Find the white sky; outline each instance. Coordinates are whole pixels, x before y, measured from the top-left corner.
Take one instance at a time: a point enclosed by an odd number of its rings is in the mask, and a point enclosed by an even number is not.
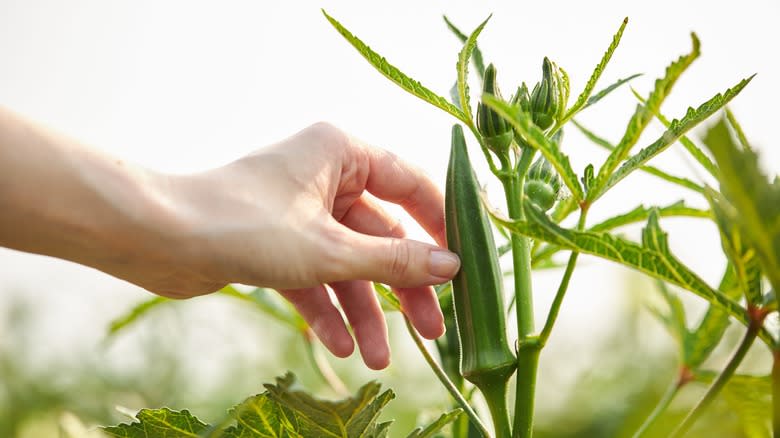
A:
[[[322,7],[402,70],[446,97],[452,83],[459,44],[444,26],[440,16],[445,12],[464,29],[471,30],[491,12],[495,13],[480,41],[487,61],[495,61],[506,96],[522,80],[532,83],[539,79],[542,56],[548,55],[568,71],[576,97],[625,15],[631,18],[622,42],[602,80],[602,86],[635,72],[646,73],[633,84],[644,94],[670,61],[690,49],[689,31],[696,31],[702,41],[702,56],[679,82],[663,109],[669,117],[681,116],[688,104],[697,105],[755,72],[759,75],[731,105],[748,135],[762,152],[767,169],[780,170],[780,150],[776,145],[776,103],[780,101],[778,48],[780,9],[778,1],[713,1],[591,2],[569,1],[547,2],[371,2],[349,1],[319,2],[202,1],[0,0],[0,104],[40,121],[96,147],[156,169],[173,172],[190,172],[219,165],[291,134],[313,122],[325,119],[372,143],[380,145],[421,166],[443,187],[452,118],[393,86],[372,68],[330,27],[318,10]],[[105,323],[129,303],[146,297],[144,292],[96,272],[64,262],[0,250],[0,293],[19,291],[36,296],[50,318],[42,330],[63,348],[100,338]],[[577,273],[562,314],[561,337],[576,343],[577,330],[609,329],[608,318],[594,318],[625,293],[619,284],[606,285],[605,276],[616,271],[608,264],[585,258],[591,267]],[[671,243],[685,260],[711,282],[720,270],[719,245],[714,227],[668,220]],[[594,208],[592,220],[645,204],[667,204],[688,195],[648,177],[636,176],[601,201],[604,213]],[[612,140],[618,139],[635,104],[626,87],[591,110],[580,119]],[[591,162],[600,165],[605,154],[570,132],[565,145],[578,171]],[[542,320],[560,272],[540,275],[537,324]],[[656,162],[678,173],[689,173],[688,162],[679,151],[669,150]],[[653,125],[638,146],[650,143],[662,130]],[[495,196],[496,182],[481,173]]]

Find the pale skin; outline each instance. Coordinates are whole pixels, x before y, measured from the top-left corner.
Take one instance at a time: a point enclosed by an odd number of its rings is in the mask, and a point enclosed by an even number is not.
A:
[[[460,267],[457,256],[446,250],[442,194],[425,174],[387,151],[364,144],[329,124],[317,123],[284,140],[221,167],[190,175],[168,175],[127,163],[48,130],[0,107],[0,246],[55,257],[87,265],[166,297],[185,298],[211,293],[232,282],[276,289],[297,308],[325,346],[336,356],[351,356],[355,344],[337,307],[332,302],[325,287],[330,286],[353,331],[364,362],[372,369],[383,369],[391,362],[386,323],[370,281],[392,285],[407,315],[421,335],[431,340],[444,334],[443,318],[432,285],[449,281]],[[407,239],[400,223],[367,194],[401,206],[428,232],[438,246]]]

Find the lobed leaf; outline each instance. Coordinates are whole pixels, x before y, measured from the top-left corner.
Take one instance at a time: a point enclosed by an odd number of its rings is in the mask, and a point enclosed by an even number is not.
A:
[[[667,313],[662,313],[657,310],[653,312],[655,315],[663,324],[673,337],[677,340],[681,362],[686,363],[686,351],[685,346],[687,337],[690,335],[686,325],[685,309],[678,295],[670,290],[663,281],[657,279],[657,289],[669,308]]]
[[[472,63],[473,63],[479,78],[482,80],[484,76],[484,72],[485,68],[482,54],[477,44],[475,44],[473,51],[472,59]],[[447,16],[442,16],[447,26],[464,45],[469,37],[458,28],[449,20]]]
[[[135,415],[136,421],[102,428],[103,432],[109,436],[125,438],[184,438],[189,437],[198,438],[201,432],[205,431],[209,426],[195,417],[188,410],[177,411],[166,408],[159,409],[142,409]]]
[[[560,246],[565,249],[593,255],[630,267],[653,277],[681,287],[705,299],[722,307],[733,317],[744,324],[748,325],[748,317],[744,308],[720,292],[711,287],[669,252],[665,233],[658,227],[658,213],[651,214],[642,235],[642,245],[603,232],[579,231],[561,228],[530,202],[524,205],[527,220],[510,220],[491,212],[502,225],[514,233]],[[773,338],[763,329],[759,335],[770,346]]]
[[[563,118],[564,122],[572,117],[588,103],[590,96],[594,89],[600,77],[618,46],[625,28],[628,23],[628,18],[625,18],[617,32],[613,37],[611,44],[603,55],[599,63],[595,68],[584,89],[578,97],[575,103],[566,113]],[[596,100],[597,102],[603,95]]]
[[[647,208],[643,204],[626,213],[609,218],[589,228],[589,231],[598,232],[611,230],[621,226],[648,220],[652,214],[656,214],[661,217],[685,217],[712,218],[712,214],[708,211],[686,206],[683,199],[670,205],[663,207],[657,207]]]
[[[715,165],[709,157],[686,136],[682,135],[679,139],[680,142],[693,158],[713,176],[717,177],[717,170]],[[653,114],[667,129],[671,126],[671,122],[659,111]],[[632,88],[632,92],[637,99],[643,104],[645,102],[643,97],[641,96]]]
[[[770,376],[734,375],[724,389],[723,394],[724,398],[739,418],[746,438],[770,438],[772,435],[770,431],[770,418],[772,418],[772,394]]]
[[[323,14],[331,24],[370,64],[386,77],[406,91],[431,104],[447,112],[465,123],[469,122],[460,109],[442,97],[433,92],[424,86],[419,82],[409,77],[387,61],[384,57],[375,52],[368,46],[355,36],[340,23],[323,10]]]
[[[703,194],[704,190],[703,186],[694,182],[690,179],[673,175],[656,167],[648,165],[642,165],[638,169],[657,177],[673,184],[689,189],[698,193]],[[597,135],[575,120],[571,122],[590,140],[595,144],[611,151],[615,148],[609,141]],[[629,155],[628,159],[629,161],[633,158]]]
[[[682,119],[676,119],[671,122],[669,128],[663,133],[661,137],[625,162],[616,172],[610,176],[603,189],[602,193],[664,150],[676,141],[682,135],[709,117],[732,100],[752,79],[752,75],[723,93],[715,96],[695,109],[689,108]]]
[[[745,135],[742,128],[729,108],[727,107],[725,110],[726,118],[730,126],[734,131],[741,145],[742,149],[747,150],[751,150],[753,149]]]
[[[463,412],[461,409],[457,409],[445,413],[440,416],[433,422],[424,428],[420,427],[411,432],[406,438],[434,438],[436,433],[440,431],[444,427],[459,418]]]
[[[655,81],[654,89],[647,99],[645,105],[637,105],[635,112],[629,122],[622,138],[600,168],[593,188],[588,193],[588,201],[594,201],[603,194],[606,189],[607,182],[619,164],[625,160],[631,149],[638,141],[642,133],[651,120],[653,113],[657,112],[663,102],[680,76],[700,54],[700,43],[695,34],[691,34],[693,47],[690,53],[680,57],[666,68],[665,75]]]
[[[620,79],[614,83],[605,88],[598,92],[594,95],[587,99],[587,103],[582,107],[580,111],[593,105],[605,97],[613,91],[621,86],[638,77],[643,75],[641,73],[637,73],[628,77]]]
[[[483,94],[482,99],[485,104],[494,110],[512,125],[516,132],[522,136],[530,146],[540,151],[556,170],[564,183],[569,189],[576,200],[582,200],[584,196],[583,190],[572,167],[568,156],[561,152],[560,148],[545,135],[533,122],[530,116],[516,107],[511,106],[507,103],[488,94]]]
[[[470,125],[473,118],[471,110],[468,82],[468,67],[471,56],[476,47],[477,39],[479,35],[492,16],[488,16],[471,34],[466,40],[462,49],[459,53],[457,65],[457,74],[458,102],[463,113],[463,117],[468,120],[467,124]]]
[[[713,154],[719,169],[719,179],[723,196],[738,214],[733,214],[733,219],[739,228],[740,233],[754,249],[764,272],[775,290],[780,286],[780,178],[776,177],[771,184],[760,168],[757,155],[752,150],[739,148],[734,142],[725,120],[721,119],[705,134],[704,143]]]

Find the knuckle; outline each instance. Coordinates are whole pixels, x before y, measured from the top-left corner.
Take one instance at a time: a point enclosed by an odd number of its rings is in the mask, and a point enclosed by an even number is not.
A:
[[[388,268],[390,276],[393,278],[403,279],[407,275],[409,268],[409,264],[411,256],[409,247],[403,239],[391,238],[389,250],[390,252],[390,264]]]
[[[348,143],[349,139],[346,133],[334,125],[328,122],[320,121],[310,126],[310,127],[306,130],[325,145],[342,147]]]

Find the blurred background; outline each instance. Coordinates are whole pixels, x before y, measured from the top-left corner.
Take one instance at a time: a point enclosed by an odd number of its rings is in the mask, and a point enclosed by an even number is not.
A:
[[[670,61],[690,50],[689,32],[696,31],[702,42],[702,57],[684,74],[662,111],[675,118],[753,73],[759,73],[731,106],[771,173],[780,171],[780,152],[772,135],[780,93],[780,61],[770,52],[780,38],[780,6],[777,1],[603,2],[526,2],[402,1],[383,3],[351,1],[313,2],[200,1],[0,0],[0,104],[93,146],[151,168],[174,173],[194,172],[221,165],[323,119],[366,141],[388,149],[424,168],[443,189],[452,118],[406,93],[378,74],[332,29],[319,11],[323,8],[400,69],[445,97],[455,79],[455,63],[461,43],[443,26],[443,13],[467,32],[494,13],[479,42],[487,62],[495,62],[506,96],[521,81],[535,83],[541,76],[542,57],[549,56],[567,71],[576,97],[625,16],[630,20],[622,42],[600,82],[602,87],[633,73],[645,73],[632,86],[645,95]],[[262,390],[262,384],[291,369],[305,387],[324,397],[336,396],[312,368],[302,335],[239,301],[220,295],[160,305],[114,336],[108,338],[109,323],[151,297],[150,293],[91,269],[58,260],[0,249],[0,437],[58,436],[66,418],[88,426],[128,420],[121,412],[147,407],[188,408],[206,422],[217,420],[234,404]],[[659,299],[650,280],[609,263],[582,256],[551,341],[543,353],[537,395],[539,436],[564,437],[624,436],[647,415],[676,372],[676,348],[671,338],[644,308]],[[435,416],[450,404],[446,395],[413,346],[398,315],[389,315],[394,363],[384,372],[367,371],[358,357],[328,360],[351,391],[372,378],[398,393],[385,417],[397,419],[393,436],[403,436],[418,422]],[[707,221],[663,220],[673,250],[709,283],[716,283],[724,265],[716,228]],[[680,199],[704,208],[703,201],[646,175],[635,174],[601,200],[590,216],[592,223],[639,205],[667,205]],[[628,88],[620,89],[577,119],[612,142],[618,140],[636,103]],[[699,436],[740,436],[744,431],[727,405],[719,402],[711,414],[718,422],[700,421]],[[565,147],[577,171],[603,160],[606,154],[573,132],[567,132]],[[562,271],[546,270],[535,274],[537,327],[543,321]],[[656,159],[657,166],[711,184],[676,145]],[[704,389],[691,386],[673,404],[667,419],[673,425]],[[743,329],[734,326],[707,365],[721,367]],[[743,369],[759,374],[769,373],[768,352],[758,344]],[[479,171],[491,197],[500,205],[499,185],[479,162]],[[401,210],[389,206],[416,239],[430,240]],[[705,306],[699,299],[682,294],[693,324]],[[639,146],[649,143],[664,130],[657,122],[648,129]],[[636,238],[639,226],[624,231]]]

